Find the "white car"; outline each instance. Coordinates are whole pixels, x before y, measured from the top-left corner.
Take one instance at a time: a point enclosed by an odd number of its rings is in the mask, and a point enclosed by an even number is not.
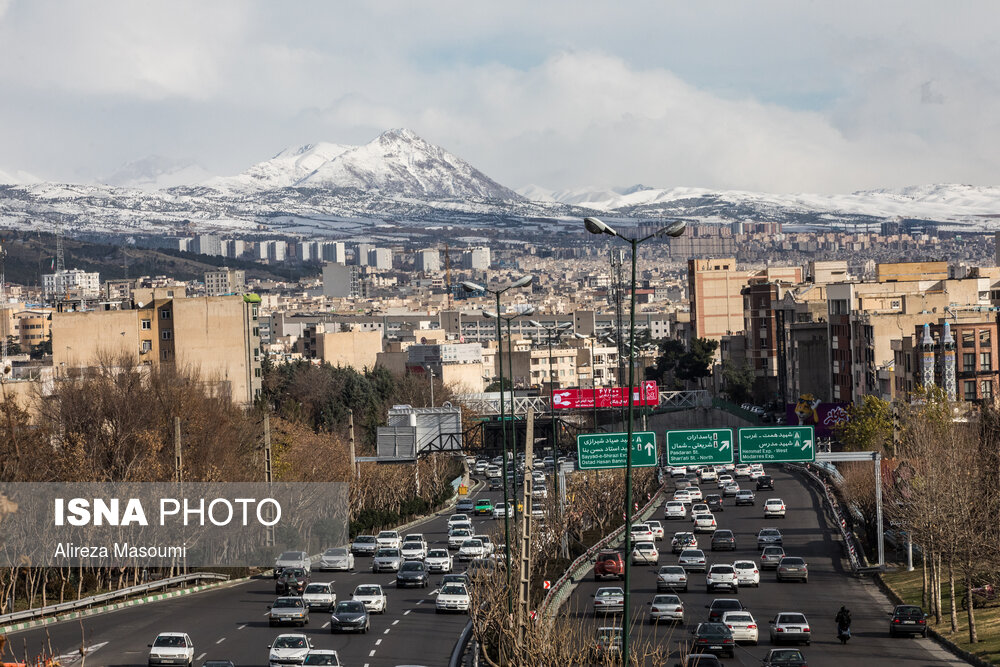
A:
[[[688,488],[675,490],[672,500],[681,502],[685,504],[690,504],[692,501],[689,489]]]
[[[390,548],[399,549],[401,542],[400,537],[398,532],[393,530],[387,530],[385,531],[381,531],[376,537],[376,542],[379,548]]]
[[[782,546],[767,546],[763,548],[760,560],[761,569],[776,569],[781,559],[785,557],[785,553]]]
[[[762,469],[751,468],[749,475],[750,480],[755,480],[763,476],[764,474]]]
[[[488,535],[482,534],[475,534],[472,538],[481,540],[483,544],[483,557],[492,556],[495,552],[496,546]]]
[[[731,482],[724,487],[723,492],[723,497],[734,497],[741,491],[739,484],[735,482]]]
[[[327,548],[316,564],[314,569],[318,570],[340,570],[349,571],[354,569],[355,565],[355,559],[349,548],[343,547]]]
[[[404,560],[424,560],[427,550],[427,544],[422,534],[410,534],[405,537],[401,545],[400,551]]]
[[[786,512],[785,502],[778,498],[770,498],[765,502],[764,509],[764,518],[778,517],[785,518]]]
[[[713,532],[718,527],[714,515],[707,513],[695,515],[694,522],[694,532]]]
[[[771,643],[775,645],[786,642],[803,642],[809,646],[811,639],[811,629],[806,618],[802,613],[794,612],[785,612],[777,614],[769,623],[771,625],[770,632]]]
[[[750,611],[728,611],[723,613],[721,620],[731,631],[735,642],[745,642],[757,646],[759,637],[757,624]]]
[[[507,514],[508,508],[511,504],[505,505],[502,501],[494,506],[492,517],[494,519],[501,519],[506,518]]]
[[[638,564],[640,563],[656,565],[659,558],[659,553],[653,541],[640,541],[635,543],[632,551],[631,558],[633,564]]]
[[[759,587],[760,581],[760,572],[759,568],[755,562],[751,560],[738,560],[733,563],[733,566],[736,571],[739,586],[750,586]]]
[[[469,516],[465,514],[454,514],[449,517],[447,523],[447,527],[450,528],[454,527],[455,524],[462,523],[471,523]]]
[[[725,588],[737,594],[739,585],[736,571],[732,565],[724,564],[714,564],[708,570],[706,574],[706,592],[712,592],[720,588]]]
[[[307,573],[310,572],[310,559],[308,555],[305,551],[289,551],[283,553],[276,559],[273,575],[276,579],[280,574],[283,568],[303,568]]]
[[[672,590],[678,590],[686,592],[688,588],[688,578],[686,570],[681,565],[665,565],[660,568],[657,574],[657,591]]]
[[[638,523],[631,526],[631,538],[633,542],[647,541],[651,542],[654,540],[654,536],[648,525],[645,523]]]
[[[685,490],[687,490],[689,497],[692,502],[697,501],[703,500],[703,496],[700,487],[696,486],[692,486]]]
[[[453,560],[449,552],[445,549],[431,549],[424,560],[429,572],[437,572],[448,573],[452,571],[453,567]]]
[[[484,548],[481,539],[471,538],[464,541],[458,551],[458,559],[461,561],[466,561],[484,557]]]
[[[167,632],[158,634],[153,643],[149,645],[150,649],[148,660],[149,667],[164,665],[176,665],[181,664],[191,667],[194,657],[194,646],[188,634],[176,632]]]
[[[678,564],[687,571],[700,571],[704,572],[706,569],[706,558],[704,552],[699,549],[685,549],[680,554],[678,558]]]
[[[465,528],[454,528],[449,531],[448,544],[448,549],[459,549],[466,540],[470,539],[472,535],[472,530]]]
[[[735,475],[737,479],[740,477],[749,477],[751,469],[749,464],[737,464],[735,467]]]
[[[666,520],[685,519],[687,516],[687,509],[684,502],[677,500],[673,500],[666,503],[664,509],[664,517]]]
[[[715,481],[718,477],[716,472],[712,469],[705,469],[701,470],[700,477],[702,482],[711,481]]]
[[[486,467],[485,472],[485,476],[490,479],[494,478],[498,478],[502,476],[502,470],[500,466],[495,465],[491,465]]]
[[[595,616],[601,614],[618,613],[622,613],[624,609],[624,592],[622,588],[618,587],[601,587],[593,595],[594,599],[593,608]]]
[[[696,514],[706,513],[710,513],[711,511],[709,507],[706,503],[694,503],[691,508],[691,516],[693,521]]]
[[[310,640],[305,634],[280,634],[269,646],[269,667],[287,667],[287,665],[301,665],[304,661],[306,655],[313,648]]]
[[[311,649],[305,658],[303,664],[307,667],[341,667],[342,665],[337,651],[329,649]]]
[[[650,623],[655,623],[662,620],[684,623],[684,606],[682,601],[677,595],[669,594],[656,594],[650,604]]]
[[[726,485],[735,481],[731,475],[728,474],[718,475],[717,482],[717,488],[721,489],[725,487]]]
[[[307,585],[304,590],[302,597],[309,609],[320,609],[329,611],[332,610],[336,603],[336,595],[333,589],[333,584],[329,582],[315,582]]]
[[[377,584],[362,584],[357,586],[351,596],[352,600],[361,601],[365,606],[366,610],[370,613],[377,613],[384,614],[387,609],[387,598],[381,586]]]
[[[662,525],[659,521],[655,520],[649,520],[645,522],[649,527],[655,539],[661,541],[664,539],[664,529]]]
[[[671,477],[683,477],[687,471],[685,466],[672,466],[667,469]]]
[[[470,597],[465,585],[460,583],[449,583],[442,587],[438,594],[435,604],[435,613],[455,612],[468,613],[470,604]]]

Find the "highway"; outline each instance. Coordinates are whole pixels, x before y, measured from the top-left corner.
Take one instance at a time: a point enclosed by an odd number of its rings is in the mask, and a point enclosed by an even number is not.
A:
[[[338,600],[347,599],[359,583],[381,583],[388,597],[388,613],[372,615],[369,634],[330,634],[328,613],[314,611],[306,628],[268,627],[267,607],[275,599],[273,579],[266,577],[222,588],[10,634],[8,648],[18,656],[37,655],[43,651],[65,656],[63,666],[79,664],[78,656],[70,657],[84,643],[91,649],[86,659],[86,667],[147,665],[148,646],[159,632],[187,632],[195,643],[195,667],[210,659],[229,659],[239,666],[267,666],[268,646],[278,634],[303,632],[311,638],[314,648],[338,650],[342,662],[349,667],[396,665],[446,665],[453,646],[468,619],[465,614],[435,614],[435,594],[441,575],[433,574],[428,588],[396,590],[394,573],[373,574],[370,570],[371,557],[357,557],[355,572],[316,572],[312,581],[333,581]],[[446,547],[449,509],[401,533],[422,532],[430,545]],[[477,531],[493,535],[503,524],[486,517],[474,520]],[[477,496],[499,500],[500,492],[485,492]],[[456,558],[455,571],[465,570]]]
[[[811,625],[812,645],[800,647],[811,667],[911,665],[966,665],[927,638],[889,638],[887,616],[892,607],[871,582],[852,577],[841,565],[842,546],[833,536],[837,533],[825,521],[821,495],[802,478],[770,465],[765,471],[775,478],[775,490],[756,492],[756,506],[735,507],[733,498],[726,498],[724,512],[715,512],[718,528],[733,529],[737,540],[737,552],[710,552],[711,533],[698,533],[699,547],[704,549],[708,563],[729,563],[738,559],[751,559],[760,564],[755,537],[761,527],[778,527],[782,532],[786,555],[803,556],[809,567],[809,583],[777,583],[773,570],[762,571],[760,588],[741,587],[737,596],[759,625],[759,646],[739,646],[735,660],[724,659],[731,665],[758,665],[771,647],[767,621],[781,611],[803,612]],[[635,566],[632,571],[633,642],[654,641],[675,649],[680,641],[689,641],[696,624],[707,619],[707,607],[714,598],[735,597],[729,592],[705,593],[704,574],[689,573],[689,592],[679,594],[685,605],[685,624],[673,627],[669,624],[649,625],[647,603],[656,593],[656,566]],[[620,625],[620,619],[596,619],[591,611],[592,595],[600,586],[620,586],[618,581],[595,582],[590,574],[575,591],[562,610],[582,620],[587,635],[592,635],[599,625]],[[664,524],[665,538],[660,547],[659,565],[676,564],[678,558],[670,552],[670,538],[675,531],[691,531],[691,520],[664,520],[661,509],[653,516]],[[836,638],[834,618],[841,604],[853,611],[852,638],[845,647]],[[770,496],[784,499],[788,512],[785,519],[763,519],[763,503]],[[716,492],[711,482],[702,486],[703,494]],[[740,480],[741,488],[753,488],[751,481]]]

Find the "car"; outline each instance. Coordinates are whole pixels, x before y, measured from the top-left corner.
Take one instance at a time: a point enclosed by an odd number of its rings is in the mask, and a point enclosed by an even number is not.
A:
[[[448,548],[454,550],[459,549],[464,542],[472,537],[472,530],[467,528],[453,528],[449,531],[448,542]]]
[[[318,570],[350,571],[354,569],[355,565],[355,558],[353,553],[347,547],[336,547],[326,549],[320,557],[319,561],[315,564],[314,569]]]
[[[682,601],[677,595],[669,594],[658,594],[653,597],[652,602],[646,603],[650,606],[649,623],[656,623],[662,620],[684,623],[684,606]]]
[[[724,511],[723,497],[718,494],[708,494],[705,499],[708,512],[720,512]]]
[[[724,667],[722,663],[717,656],[705,653],[689,653],[684,659],[683,663],[675,663],[677,667]]]
[[[698,548],[698,544],[697,537],[691,532],[676,532],[673,537],[671,543],[672,549],[672,553],[677,554],[681,553],[685,548]]]
[[[450,574],[445,574],[440,583],[440,588],[452,583],[460,583],[467,586],[469,585],[469,577],[464,573],[448,573]]]
[[[548,495],[547,487],[543,483],[533,482],[531,493],[531,497],[537,499],[546,499]]]
[[[485,460],[480,460],[476,462],[474,472],[477,474],[484,474],[486,469],[489,464],[489,462]]]
[[[458,513],[450,516],[447,522],[448,528],[452,528],[455,524],[462,523],[471,523],[470,519],[468,515],[464,513]]]
[[[711,511],[706,503],[702,502],[693,504],[690,510],[691,516],[691,520],[694,521],[695,515],[702,513],[708,513]]]
[[[284,596],[278,598],[269,606],[268,618],[269,626],[273,627],[278,625],[287,624],[296,625],[303,627],[309,623],[309,609],[304,599],[298,596]]]
[[[600,664],[604,664],[608,661],[614,660],[616,656],[620,656],[623,649],[623,635],[621,627],[602,626],[597,628],[595,640],[592,651],[594,660]]]
[[[737,560],[732,564],[737,574],[737,579],[740,586],[750,586],[759,587],[760,579],[760,572],[756,563],[751,560]]]
[[[307,585],[301,596],[309,610],[318,609],[329,611],[336,605],[336,596],[331,582],[315,582]]]
[[[456,512],[461,513],[469,513],[474,511],[475,505],[475,500],[466,497],[459,500],[455,508]]]
[[[664,538],[664,529],[662,525],[659,521],[655,520],[647,520],[645,523],[648,525],[656,541],[662,541]]]
[[[275,581],[275,595],[301,595],[305,588],[310,582],[310,577],[306,569],[296,567],[285,567]]]
[[[313,648],[309,637],[303,634],[280,634],[268,645],[269,653],[268,661],[270,667],[286,667],[290,665],[301,665],[309,651]]]
[[[470,597],[466,585],[459,583],[453,583],[442,587],[439,592],[435,602],[435,613],[455,612],[468,613],[470,605]]]
[[[771,498],[766,501],[764,507],[764,518],[769,518],[776,517],[785,518],[786,510],[784,502],[778,498]]]
[[[735,480],[732,475],[727,474],[723,474],[718,476],[717,481],[717,489],[723,489],[728,484],[734,482]]]
[[[401,551],[406,550],[409,545],[411,554],[415,546],[422,548],[421,559],[426,555],[427,545],[426,539],[422,533],[410,533],[404,537],[400,547]]]
[[[499,477],[495,477],[489,479],[489,488],[492,490],[502,490],[504,485],[503,480]],[[474,505],[462,508],[456,507],[456,509],[467,512],[472,512],[474,508]],[[508,477],[508,487],[513,486],[513,480]]]
[[[489,535],[483,534],[475,534],[471,538],[481,540],[483,544],[483,551],[484,557],[493,555],[496,551],[496,545],[492,540]]]
[[[499,478],[502,476],[502,468],[497,465],[491,465],[486,467],[485,471],[485,475],[488,479]]]
[[[690,490],[686,488],[680,489],[674,491],[672,498],[675,501],[681,502],[685,504],[690,504],[692,501]]]
[[[796,612],[783,612],[778,614],[770,621],[770,637],[771,643],[776,645],[785,642],[802,642],[808,646],[811,641],[811,631],[807,620],[804,614]]]
[[[396,575],[396,589],[408,587],[417,587],[426,588],[428,584],[428,571],[426,565],[421,561],[407,561],[402,564]]]
[[[594,567],[594,580],[601,580],[607,578],[616,578],[622,580],[624,579],[625,564],[621,553],[616,550],[601,550],[597,555]]]
[[[673,500],[667,502],[664,507],[664,519],[669,520],[683,519],[687,518],[687,509],[685,503],[679,500]]]
[[[908,634],[919,634],[925,638],[927,635],[927,624],[926,620],[927,616],[919,606],[911,605],[897,605],[889,614],[889,633],[891,637]]]
[[[808,667],[808,663],[802,653],[798,649],[780,648],[775,649],[771,649],[765,657],[764,656],[762,667]]]
[[[672,477],[683,477],[686,473],[686,468],[683,466],[669,466],[668,469],[669,475]]]
[[[779,530],[775,528],[763,528],[758,532],[757,541],[757,545],[758,549],[762,549],[766,546],[782,546],[783,542],[782,536]]]
[[[707,513],[695,515],[694,524],[694,532],[715,532],[717,525],[714,515]]]
[[[723,490],[723,497],[735,497],[736,495],[741,489],[738,483],[734,482],[726,485]]]
[[[674,480],[674,484],[675,490],[682,490],[687,488],[693,484],[686,477],[682,477]]]
[[[756,481],[755,486],[757,490],[762,490],[766,489],[773,490],[774,486],[773,478],[768,475],[763,475],[758,477]]]
[[[749,477],[752,481],[758,479],[764,475],[763,471],[760,469],[752,468],[750,472]]]
[[[375,535],[358,535],[351,544],[351,553],[357,555],[374,555],[378,548]]]
[[[769,546],[763,548],[760,558],[761,569],[776,569],[780,560],[784,557],[785,553],[782,547],[778,546]]]
[[[708,569],[706,576],[706,592],[712,592],[720,588],[726,588],[734,593],[738,593],[739,584],[735,570],[732,565],[724,564],[713,564]]]
[[[537,519],[544,519],[545,513],[545,509],[543,504],[539,502],[532,502],[530,512],[532,518]]]
[[[492,519],[497,519],[506,518],[508,511],[512,506],[511,502],[505,503],[501,502],[494,505],[492,515]],[[511,511],[511,515],[513,516],[513,511]]]
[[[737,547],[735,537],[732,531],[727,529],[721,529],[715,531],[712,536],[711,543],[711,551],[730,550],[735,551]]]
[[[751,470],[749,464],[737,464],[735,468],[735,477],[737,480],[742,477],[749,478]]]
[[[380,584],[359,584],[351,595],[352,600],[359,601],[364,604],[369,613],[375,613],[384,614],[387,610],[388,600]]]
[[[654,565],[658,564],[659,554],[654,542],[645,540],[634,543],[631,559],[632,564],[641,564]]]
[[[622,589],[617,587],[603,587],[598,589],[596,593],[591,596],[594,598],[593,605],[593,610],[595,615],[601,614],[620,613],[624,612],[624,593]]]
[[[753,492],[748,489],[740,489],[735,494],[735,504],[738,506],[748,505],[753,506],[755,503],[755,497]]]
[[[738,643],[745,642],[757,646],[759,637],[757,624],[750,611],[743,611],[734,611],[726,612],[722,615],[721,622],[729,628],[733,635],[734,641]]]
[[[473,511],[474,515],[492,515],[493,509],[493,502],[488,498],[484,498],[476,501]]]
[[[498,561],[495,559],[478,558],[470,561],[466,573],[470,585],[487,581],[493,579],[498,570]]]
[[[665,565],[660,568],[657,574],[657,591],[674,590],[679,590],[685,592],[688,590],[688,578],[686,569],[679,565]]]
[[[331,615],[331,624],[330,629],[331,633],[352,632],[367,633],[370,627],[370,616],[366,606],[361,600],[348,600],[338,602]]]
[[[220,660],[213,659],[209,659],[204,661],[200,667],[236,667],[235,663],[231,660],[219,659]]]
[[[678,564],[688,572],[695,571],[705,572],[706,568],[706,559],[703,551],[699,549],[686,549],[680,552],[678,559]]]
[[[721,656],[735,657],[735,644],[731,630],[721,622],[699,623],[693,633],[692,650],[702,653],[710,653]]]
[[[779,560],[776,570],[776,577],[778,581],[800,580],[804,583],[808,583],[808,567],[803,558],[791,556],[785,556]]]
[[[399,533],[394,530],[387,530],[385,531],[381,531],[376,537],[376,541],[379,548],[388,548],[399,549],[401,545],[401,539]]]
[[[284,568],[300,568],[307,571],[310,570],[310,559],[308,555],[305,551],[288,551],[283,553],[276,559],[273,572],[273,577],[276,578],[280,575]]]
[[[302,664],[307,667],[341,667],[342,663],[340,661],[338,652],[334,650],[322,649],[312,649],[306,655]]]
[[[461,561],[467,561],[479,558],[484,558],[485,554],[482,540],[474,538],[469,538],[464,541],[458,551],[458,559]]]
[[[432,549],[428,552],[424,561],[429,571],[434,572],[451,572],[453,568],[453,561],[451,556],[447,549]]]
[[[646,523],[636,523],[631,526],[631,538],[633,542],[645,541],[654,542],[654,536],[652,531]]]
[[[689,497],[693,502],[702,500],[702,492],[699,486],[692,486],[685,490],[687,490]]]
[[[717,480],[718,476],[714,469],[705,468],[700,471],[700,478],[702,482],[715,481]]]
[[[742,611],[745,609],[739,599],[733,598],[715,598],[711,605],[705,605],[709,610],[708,620],[711,622],[720,622],[724,613],[734,611]]]
[[[148,645],[150,649],[147,661],[149,667],[165,665],[184,665],[191,667],[194,659],[194,645],[188,634],[179,632],[165,632],[157,635],[153,642]]]
[[[371,566],[372,572],[376,572],[389,571],[394,572],[398,571],[403,561],[398,548],[380,548],[376,553]]]

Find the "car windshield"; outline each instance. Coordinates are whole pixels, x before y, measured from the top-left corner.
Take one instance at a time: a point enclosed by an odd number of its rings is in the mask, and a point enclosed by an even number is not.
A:
[[[760,536],[765,536],[769,537],[776,536],[780,536],[780,531],[776,529],[762,529],[760,532]]]
[[[912,617],[923,618],[923,612],[920,607],[912,606],[901,606],[896,609],[896,615],[900,617]]]
[[[617,561],[620,555],[614,552],[613,554],[603,554],[599,555],[599,559],[601,562],[610,561]]]
[[[457,537],[465,537],[470,535],[472,533],[467,529],[453,529],[452,536]]]
[[[379,550],[376,555],[377,558],[386,557],[398,557],[399,553],[398,549],[392,548],[385,548]]]
[[[703,636],[722,636],[731,634],[731,632],[726,625],[719,623],[702,623],[697,630],[697,634]]]
[[[423,564],[418,561],[413,561],[402,564],[401,571],[423,571],[424,567]]]
[[[742,610],[742,606],[739,600],[725,599],[718,599],[713,602],[711,609],[714,610]]]
[[[726,565],[715,565],[711,567],[711,573],[733,574],[734,570],[732,566]]]
[[[780,555],[784,553],[782,547],[765,547],[764,551],[764,555],[770,555],[768,556],[776,555]]]
[[[379,586],[375,585],[362,585],[357,587],[355,591],[355,595],[367,596],[376,595],[381,595],[382,592]]]
[[[654,597],[652,603],[655,605],[677,605],[681,604],[679,597],[672,595],[658,595]]]
[[[462,546],[468,548],[481,548],[483,545],[481,540],[477,539],[469,539],[464,542]]]
[[[302,577],[306,574],[302,568],[285,568],[282,573],[282,576],[289,578]]]
[[[731,530],[718,530],[714,533],[714,537],[730,538],[734,536]]]
[[[801,614],[793,614],[780,614],[777,621],[778,624],[807,624],[806,618]]]
[[[404,543],[414,543],[418,545],[423,541],[423,535],[408,535],[403,539]]]
[[[157,637],[154,643],[154,647],[185,647],[185,639],[181,636],[161,636],[163,635]]]
[[[301,558],[300,552],[283,552],[279,558],[279,560],[297,560]]]
[[[697,516],[696,514],[696,519],[700,521],[705,520],[710,520],[714,518],[713,515],[709,514],[698,514]]]
[[[286,597],[284,598],[278,598],[273,605],[273,607],[284,608],[300,608],[304,606],[302,598],[294,597]]]
[[[684,550],[681,554],[681,558],[686,558],[703,557],[704,553],[700,550]]]
[[[750,614],[738,613],[730,613],[732,612],[726,614],[725,619],[725,623],[733,622],[748,623],[752,623],[753,619]]]
[[[305,638],[300,636],[288,636],[284,637],[278,637],[273,644],[273,648],[283,649],[284,648],[306,648],[307,646]]]
[[[782,565],[788,565],[797,566],[804,565],[804,561],[802,558],[794,557],[784,557],[781,562]]]
[[[336,613],[341,613],[364,612],[364,606],[362,602],[356,601],[344,601],[339,603],[336,608]]]
[[[338,666],[341,664],[336,654],[332,653],[326,654],[311,654],[306,655],[303,665],[334,666]]]
[[[358,536],[355,540],[356,543],[370,543],[375,542],[376,538],[373,536],[363,535],[365,536]]]
[[[643,551],[651,551],[655,550],[654,544],[650,542],[637,542],[635,548],[636,550]]]
[[[445,558],[448,556],[448,552],[444,550],[432,550],[428,552],[428,558]]]
[[[391,531],[383,531],[379,533],[378,538],[382,538],[384,539],[388,538],[390,539],[399,537],[396,533]]]
[[[454,583],[465,583],[467,579],[464,574],[448,574],[443,577],[442,582],[443,584]]]
[[[322,594],[329,593],[329,584],[321,584],[311,584],[306,587],[304,592],[307,594]]]
[[[467,594],[465,587],[461,585],[454,584],[446,586],[442,589],[440,594],[445,595],[463,595]]]
[[[597,592],[597,597],[609,597],[622,596],[623,592],[619,589],[602,589]]]
[[[801,652],[796,649],[773,649],[769,657],[772,664],[779,664],[797,662],[804,662],[804,658]]]
[[[325,551],[325,556],[334,557],[346,557],[348,552],[346,548],[331,548]]]
[[[756,567],[754,563],[747,561],[739,561],[734,564],[734,568],[742,570],[747,569],[755,569]]]
[[[660,570],[660,574],[670,574],[681,575],[686,573],[683,567],[677,566],[663,566]]]

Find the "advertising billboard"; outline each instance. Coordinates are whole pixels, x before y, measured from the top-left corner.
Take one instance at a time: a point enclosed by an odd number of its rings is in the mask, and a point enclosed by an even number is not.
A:
[[[555,390],[552,394],[552,409],[593,409],[596,403],[596,408],[613,408],[626,407],[628,403],[628,395],[624,387],[612,387],[587,389],[574,388]],[[655,381],[645,381],[635,388],[633,394],[633,406],[657,406],[659,402],[658,388]]]
[[[838,424],[848,421],[849,417],[848,408],[850,403],[823,403],[814,398],[809,394],[803,394],[799,398],[797,403],[786,404],[786,424],[792,426],[814,426],[816,438],[830,438],[835,437],[835,429]]]

